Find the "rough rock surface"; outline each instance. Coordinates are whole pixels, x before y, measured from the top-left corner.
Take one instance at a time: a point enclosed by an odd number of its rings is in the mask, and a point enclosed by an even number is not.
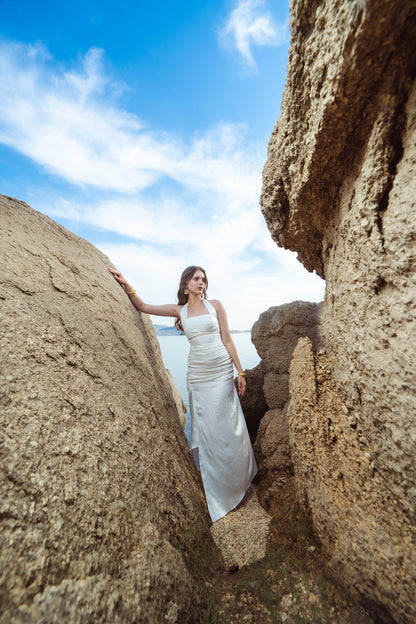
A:
[[[416,1],[370,0],[364,2],[291,1],[291,44],[282,112],[269,145],[269,158],[265,167],[262,208],[273,237],[280,244],[297,252],[305,266],[325,277],[327,283],[323,316],[323,330],[328,361],[339,400],[344,406],[332,419],[337,431],[334,441],[320,439],[320,444],[315,446],[316,427],[304,430],[305,443],[315,449],[309,477],[305,482],[304,497],[313,502],[313,519],[336,567],[338,577],[350,586],[359,580],[362,595],[385,609],[399,623],[416,621],[416,605],[408,589],[415,585],[416,541],[416,436],[414,415],[416,411],[416,288],[415,283],[416,249]],[[357,453],[348,452],[337,484],[341,491],[348,474],[346,489],[351,526],[363,524],[367,542],[352,536],[348,556],[344,565],[343,525],[335,508],[326,497],[326,477],[339,455],[336,447],[345,448],[350,442]],[[366,495],[349,484],[361,475],[362,447],[369,456],[377,475],[368,481]],[[302,424],[302,410],[299,404],[290,422]],[[295,464],[296,473],[305,477],[300,454]]]
[[[321,309],[321,304],[299,301],[295,301],[290,303],[272,307],[261,314],[258,320],[253,326],[251,336],[252,341],[267,370],[278,375],[288,375],[293,352],[299,337],[309,336],[315,346],[319,346],[321,342],[320,330],[319,326]],[[280,405],[269,404],[269,408],[282,407]],[[288,392],[285,401],[289,398]]]
[[[335,576],[348,580],[348,584],[355,596],[361,596],[365,605],[378,615],[380,621],[415,622],[414,588],[416,583],[415,528],[401,501],[392,495],[390,484],[379,470],[378,460],[364,436],[362,420],[342,400],[332,376],[327,356],[323,350],[315,353],[309,340],[304,338],[299,340],[291,365],[289,414],[292,457],[296,470],[297,489],[302,501],[312,511],[314,524],[328,557],[328,565]],[[395,601],[386,601],[386,595],[395,595]]]
[[[309,270],[315,270],[326,279],[325,260],[331,250],[322,242],[337,210],[344,182],[354,187],[354,180],[366,166],[363,190],[369,201],[362,212],[362,234],[369,238],[368,247],[381,246],[380,228],[399,163],[403,173],[411,164],[403,155],[404,135],[415,72],[415,0],[375,0],[343,2],[328,0],[292,0],[290,6],[291,41],[286,81],[280,117],[270,140],[268,160],[263,173],[262,209],[272,235],[277,243],[298,252],[299,257]],[[350,187],[350,198],[357,208],[364,196],[355,197]]]
[[[200,480],[189,454],[187,444],[150,320],[136,312],[115,280],[107,273],[108,259],[94,247],[21,202],[0,196],[2,270],[0,277],[1,368],[0,575],[0,623],[77,622],[191,622],[198,609],[198,592],[191,573],[198,550],[189,535],[200,534],[206,545],[213,544],[209,531],[210,522]]]
[[[255,453],[260,471],[274,474],[278,471],[288,469],[291,465],[287,412],[285,408],[289,398],[289,368],[293,352],[299,338],[308,335],[316,347],[321,345],[320,322],[321,304],[298,301],[273,307],[262,313],[252,329],[252,340],[262,361],[263,376],[263,389],[262,394],[269,410],[265,411],[259,427],[255,444]]]
[[[211,528],[211,533],[224,558],[225,565],[229,568],[246,566],[265,557],[267,540],[271,517],[258,502],[255,485],[251,485],[243,500],[237,508],[213,524]]]
[[[256,438],[260,422],[268,408],[265,398],[263,388],[266,369],[262,361],[254,368],[246,371],[247,390],[244,395],[240,399],[251,441],[253,444]],[[237,380],[236,385],[237,388]]]
[[[287,410],[275,409],[267,411],[262,420],[261,420],[254,448],[256,458],[259,468],[262,473],[266,472],[273,476],[282,470],[285,470],[291,467],[292,463],[289,441],[289,427],[287,414]]]

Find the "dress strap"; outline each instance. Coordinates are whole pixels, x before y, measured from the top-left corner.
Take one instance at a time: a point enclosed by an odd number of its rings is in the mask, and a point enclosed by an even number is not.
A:
[[[203,302],[204,304],[207,308],[210,313],[216,316],[217,316],[217,313],[214,307],[208,300],[204,299]]]
[[[187,310],[188,304],[186,303],[182,308],[181,313],[180,311],[180,316],[182,320],[182,317],[184,314],[186,319],[187,317]]]

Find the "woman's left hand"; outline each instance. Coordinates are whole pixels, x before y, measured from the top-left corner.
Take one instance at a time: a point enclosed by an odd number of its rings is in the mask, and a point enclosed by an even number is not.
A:
[[[132,288],[122,274],[122,273],[111,267],[108,267],[108,270],[115,280],[125,288],[125,290],[132,290]]]
[[[244,394],[246,389],[246,380],[244,376],[240,375],[238,375],[237,379],[238,389],[238,393],[241,398]]]

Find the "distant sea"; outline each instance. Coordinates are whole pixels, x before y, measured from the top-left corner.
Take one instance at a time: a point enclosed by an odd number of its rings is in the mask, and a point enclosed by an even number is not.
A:
[[[189,409],[189,403],[186,378],[187,372],[187,363],[189,348],[189,343],[185,336],[180,334],[174,335],[164,335],[159,333],[157,336],[161,349],[163,359],[165,366],[171,373],[173,380],[179,391],[187,408],[185,433],[189,443],[190,440],[191,427]],[[243,332],[232,333],[232,337],[236,345],[240,360],[244,369],[251,369],[261,361],[254,346],[251,341],[251,331]]]

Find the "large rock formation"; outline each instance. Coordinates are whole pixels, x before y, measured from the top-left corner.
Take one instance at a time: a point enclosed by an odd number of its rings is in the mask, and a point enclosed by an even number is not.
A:
[[[272,307],[262,313],[252,328],[251,338],[261,359],[265,369],[264,386],[265,398],[269,409],[283,408],[289,399],[289,368],[293,352],[300,337],[308,336],[316,348],[321,346],[320,317],[321,313],[321,304],[311,302],[295,301],[290,303]]]
[[[268,472],[272,482],[280,471],[288,469],[292,464],[289,443],[289,429],[286,405],[289,399],[289,369],[293,352],[300,337],[308,336],[317,349],[321,345],[320,324],[321,304],[309,302],[296,301],[291,303],[272,307],[261,314],[257,322],[253,325],[251,337],[258,353],[262,359],[261,363],[263,374],[263,387],[257,391],[259,405],[263,394],[267,406],[259,425],[255,446],[255,451],[260,471],[263,476]],[[251,384],[248,384],[248,394],[252,392]]]
[[[199,477],[191,459],[150,319],[137,313],[120,287],[107,272],[108,259],[94,247],[21,202],[0,195],[2,272],[0,276],[1,324],[1,434],[0,511],[1,623],[150,622],[189,622],[197,618],[199,598],[192,571],[203,551],[211,548],[210,523]]]
[[[304,410],[293,394],[291,432],[296,466],[304,498],[309,501],[316,529],[326,546],[328,559],[341,580],[384,611],[384,617],[403,623],[416,621],[414,590],[416,582],[416,452],[416,380],[414,363],[416,359],[416,283],[416,203],[416,1],[370,0],[364,2],[291,1],[291,41],[287,79],[280,118],[270,142],[262,196],[263,211],[275,241],[296,251],[304,265],[327,279],[323,326],[334,404],[328,403],[322,416],[337,433],[322,434],[324,423]],[[305,442],[299,448],[299,430],[305,417],[311,425],[304,429]],[[349,486],[355,480],[367,480],[364,488]],[[341,462],[342,449],[350,448]],[[311,467],[306,474],[301,466]]]

